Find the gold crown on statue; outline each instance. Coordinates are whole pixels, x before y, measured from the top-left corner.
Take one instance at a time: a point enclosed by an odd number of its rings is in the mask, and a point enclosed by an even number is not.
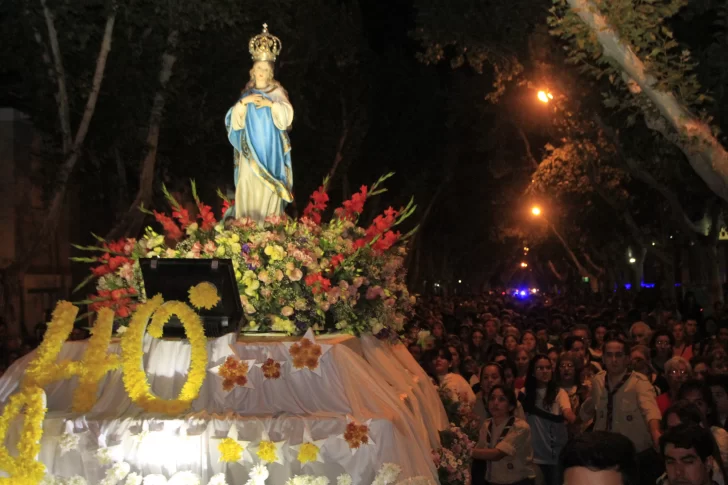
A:
[[[267,61],[274,62],[281,51],[282,45],[280,39],[274,36],[269,33],[267,24],[263,24],[263,28],[262,33],[252,38],[249,43],[249,51],[252,57],[253,61]]]

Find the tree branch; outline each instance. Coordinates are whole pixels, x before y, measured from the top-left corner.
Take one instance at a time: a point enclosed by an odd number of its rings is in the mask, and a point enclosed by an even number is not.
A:
[[[547,265],[558,281],[562,282],[566,281],[565,280],[564,276],[559,273],[554,264],[550,259],[547,263]]]
[[[343,150],[348,137],[350,121],[347,112],[346,100],[342,93],[340,96],[342,116],[342,129],[335,157],[331,168],[327,176],[327,180],[329,184],[331,183],[339,165],[343,158]]]
[[[567,0],[572,10],[592,31],[603,48],[603,55],[614,60],[631,79],[638,84],[641,90],[678,134],[681,139],[668,138],[681,149],[695,171],[705,182],[712,191],[724,200],[728,200],[728,152],[713,134],[709,126],[689,111],[687,107],[680,103],[672,93],[661,91],[658,87],[658,80],[649,74],[644,64],[631,47],[620,39],[617,33],[610,25],[607,18],[601,13],[593,0]],[[691,143],[680,141],[694,139]]]
[[[517,131],[523,142],[526,150],[526,155],[529,162],[530,162],[534,169],[538,169],[539,164],[534,157],[531,150],[530,143],[523,129],[519,125],[518,127],[514,122],[514,126],[516,126]]]

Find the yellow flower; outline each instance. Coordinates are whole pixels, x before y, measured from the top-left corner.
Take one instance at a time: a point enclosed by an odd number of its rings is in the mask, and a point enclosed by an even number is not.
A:
[[[275,462],[277,459],[276,447],[274,443],[270,441],[261,441],[257,452],[257,456],[264,462]]]
[[[224,246],[220,246],[216,249],[215,254],[218,257],[223,257],[225,254],[225,250]]]
[[[245,292],[246,295],[251,296],[251,297],[256,296],[256,292],[259,288],[260,287],[260,283],[256,280],[246,287]]]
[[[299,449],[299,452],[297,456],[297,460],[302,464],[305,464],[309,462],[313,462],[318,459],[319,451],[319,447],[312,443],[308,442],[302,444]]]
[[[281,310],[281,314],[286,317],[287,317],[291,316],[294,312],[293,308],[292,308],[289,306],[284,306]]]
[[[237,234],[233,234],[230,238],[233,243],[238,243],[240,240],[239,235]]]
[[[222,440],[221,441],[218,446],[218,449],[221,455],[218,461],[225,462],[235,462],[239,460],[242,456],[244,450],[243,446],[239,444],[240,443],[235,440],[229,437]]]
[[[269,245],[265,248],[264,252],[272,261],[276,261],[281,260],[287,255],[286,251],[279,245]]]
[[[285,332],[288,334],[292,334],[296,331],[296,327],[290,320],[276,316],[273,316],[273,323],[271,329],[274,331],[278,331]]]
[[[265,284],[266,284],[270,283],[270,276],[268,272],[264,270],[258,274],[258,280],[259,280]]]
[[[216,288],[212,283],[206,282],[202,282],[197,285],[189,289],[189,301],[195,308],[211,310],[213,308],[219,303],[221,299]]]
[[[242,283],[247,286],[252,284],[253,282],[257,282],[257,276],[255,272],[251,270],[246,270],[243,276]]]

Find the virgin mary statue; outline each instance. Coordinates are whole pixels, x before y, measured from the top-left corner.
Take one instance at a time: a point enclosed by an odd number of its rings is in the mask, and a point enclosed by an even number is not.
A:
[[[248,46],[254,63],[250,73],[250,80],[245,87],[238,102],[227,112],[225,120],[229,140],[234,148],[235,172],[235,204],[225,216],[248,217],[261,224],[268,215],[281,215],[286,204],[292,202],[292,184],[291,147],[288,134],[293,118],[293,110],[286,91],[274,77],[274,62],[281,49],[280,39],[268,33],[265,23],[262,33],[252,38]]]

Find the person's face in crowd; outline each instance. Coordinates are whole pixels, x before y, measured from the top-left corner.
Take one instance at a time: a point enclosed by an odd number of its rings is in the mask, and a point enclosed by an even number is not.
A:
[[[557,361],[558,363],[559,354],[556,350],[550,350],[547,355],[552,364],[552,368],[556,371]]]
[[[670,340],[668,336],[664,335],[658,336],[655,342],[655,346],[658,356],[664,357],[672,355],[672,348],[670,344]]]
[[[674,325],[673,330],[673,336],[675,340],[678,344],[682,343],[685,335],[684,329],[684,325],[679,322]]]
[[[633,342],[636,344],[645,345],[649,345],[649,337],[650,335],[648,330],[642,326],[638,326],[630,333],[632,333],[631,337]]]
[[[668,429],[670,429],[678,426],[682,423],[680,418],[677,413],[669,413],[667,416],[666,421],[666,425]]]
[[[693,319],[688,319],[685,324],[685,332],[688,337],[692,339],[696,334],[698,329],[697,321]]]
[[[583,340],[586,345],[587,346],[588,346],[590,341],[588,333],[586,329],[574,329],[571,334],[575,337],[579,337]]]
[[[628,357],[625,353],[623,344],[616,341],[611,341],[605,345],[603,356],[603,360],[608,372],[617,375],[624,373],[627,367]]]
[[[575,367],[573,362],[569,360],[565,359],[560,362],[559,367],[560,378],[562,382],[573,382],[575,378]]]
[[[601,470],[595,470],[585,467],[570,467],[564,471],[563,481],[563,485],[581,485],[585,484],[594,485],[623,485],[623,481],[621,473],[613,469]]]
[[[511,406],[501,389],[498,389],[489,395],[488,410],[492,417],[497,418],[502,418],[510,415],[513,410],[513,406]]]
[[[595,330],[594,334],[596,342],[600,348],[603,344],[604,338],[607,332],[607,328],[603,326],[598,326]]]
[[[498,355],[494,358],[494,362],[501,364],[507,360],[507,357],[504,355]]]
[[[701,362],[696,364],[693,368],[693,377],[698,380],[705,381],[709,373],[709,366],[705,363]]]
[[[432,336],[439,339],[443,337],[445,332],[444,333],[444,328],[442,324],[440,323],[435,323],[432,329]]]
[[[412,356],[415,360],[419,362],[421,358],[422,351],[421,347],[417,344],[411,344],[408,348],[409,351]]]
[[[480,347],[483,342],[483,337],[484,339],[483,333],[479,330],[477,330],[472,333],[472,342],[475,347]]]
[[[504,369],[504,379],[505,377],[504,385],[510,389],[513,389],[516,376],[513,374],[513,370],[511,368],[507,367],[505,368]]]
[[[516,365],[518,369],[520,375],[524,375],[527,373],[529,362],[529,355],[526,351],[521,349],[518,352],[516,356]]]
[[[452,357],[451,366],[452,369],[456,369],[460,367],[461,361],[461,357],[458,350],[455,346],[449,346],[448,349],[450,352]]]
[[[449,372],[450,366],[450,362],[445,357],[441,351],[433,362],[435,373],[437,376],[445,375]]]
[[[546,344],[548,341],[548,333],[546,329],[541,329],[536,332],[536,336],[537,340],[543,344]]]
[[[673,394],[676,394],[680,387],[689,377],[689,372],[687,366],[682,361],[676,365],[668,372],[666,376],[668,383],[669,387]]]
[[[483,367],[480,383],[482,391],[485,396],[489,395],[491,388],[496,385],[504,384],[501,380],[499,371],[497,367],[493,365],[487,365]]]
[[[514,352],[516,349],[518,345],[516,338],[511,335],[507,335],[503,341],[504,347],[508,352]]]
[[[544,385],[548,384],[551,380],[553,375],[553,368],[551,362],[547,359],[543,358],[536,361],[534,369],[534,376],[536,380],[539,385]]]
[[[467,375],[473,375],[478,374],[478,367],[477,362],[473,359],[469,357],[463,361],[463,366],[462,364],[463,369]]]
[[[510,325],[507,329],[505,333],[505,335],[510,335],[514,336],[517,340],[520,340],[521,334],[518,328],[514,326]]]
[[[725,346],[728,342],[728,328],[720,328],[718,332],[717,338],[718,342]]]
[[[650,370],[649,361],[642,351],[638,350],[633,350],[630,355],[630,360],[632,367],[635,371],[639,372],[649,377],[651,373]]]
[[[698,390],[691,390],[684,395],[684,400],[692,403],[696,405],[701,412],[704,418],[707,417],[709,412],[708,403],[706,403],[704,398],[703,393]]]
[[[712,483],[711,474],[713,463],[712,457],[708,457],[704,462],[693,448],[688,449],[675,447],[673,443],[668,443],[665,447],[665,465],[669,485],[708,485]]]
[[[586,357],[586,347],[584,343],[584,342],[577,340],[578,341],[574,341],[572,346],[571,351],[572,352],[577,355],[578,358],[584,361],[585,361]]]
[[[728,395],[725,389],[721,386],[711,386],[710,388],[715,402],[717,411],[720,416],[728,416]]]
[[[531,353],[535,351],[536,345],[536,338],[532,333],[528,332],[523,334],[522,343],[528,352]]]
[[[489,320],[485,322],[484,328],[485,332],[485,336],[487,340],[491,341],[495,339],[497,335],[497,326],[495,320]]]
[[[418,334],[420,330],[418,327],[411,327],[408,333],[408,338],[411,340],[416,341],[418,337]]]
[[[582,384],[589,381],[594,377],[594,373],[591,367],[589,366],[588,366],[583,369],[581,373],[580,380]]]
[[[728,374],[728,366],[724,358],[714,358],[711,364],[711,374],[716,375]]]

